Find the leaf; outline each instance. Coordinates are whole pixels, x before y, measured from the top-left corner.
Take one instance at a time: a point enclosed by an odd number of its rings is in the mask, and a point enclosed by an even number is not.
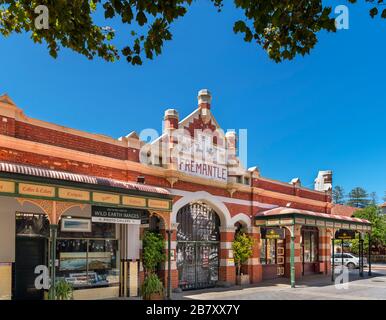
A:
[[[136,20],[140,26],[142,26],[147,23],[147,19],[146,16],[143,11],[140,11],[137,13]]]
[[[371,18],[374,18],[378,13],[378,9],[375,7],[370,10],[370,14]]]

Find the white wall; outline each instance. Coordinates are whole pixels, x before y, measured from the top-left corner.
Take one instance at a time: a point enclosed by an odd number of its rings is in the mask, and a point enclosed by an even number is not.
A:
[[[15,224],[15,212],[39,213],[43,213],[41,209],[31,204],[26,203],[22,206],[15,198],[7,197],[0,197],[0,262],[15,262],[15,233],[16,229]]]

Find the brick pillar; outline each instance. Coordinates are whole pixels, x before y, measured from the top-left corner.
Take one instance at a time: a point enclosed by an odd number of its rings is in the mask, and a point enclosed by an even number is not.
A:
[[[319,261],[320,267],[319,271],[322,273],[326,274],[326,275],[331,273],[331,235],[326,228],[319,228]]]
[[[253,283],[257,283],[262,281],[262,266],[260,263],[260,227],[252,227],[248,229],[248,235],[251,236],[254,242],[253,245],[253,251],[252,256],[248,261],[248,273],[250,277],[250,282]]]
[[[220,229],[220,255],[219,282],[234,285],[236,282],[236,271],[235,264],[233,260],[232,241],[233,243],[235,232],[235,227],[225,227]]]
[[[302,271],[301,250],[301,226],[296,224],[295,228],[295,279],[298,279],[302,277]],[[291,235],[290,231],[286,228],[286,237],[285,235],[286,243],[286,255],[285,272],[285,276],[289,278],[290,278],[290,251],[291,239]]]
[[[176,260],[177,254],[176,250],[177,244],[177,225],[171,227],[172,232],[171,237],[171,249],[172,253],[171,266],[171,288],[174,289],[178,288],[178,275],[177,264]],[[168,237],[167,233],[165,229],[160,229],[160,234],[164,237],[165,241],[165,260],[162,264],[161,269],[159,275],[164,284],[165,288],[167,287],[168,275]]]

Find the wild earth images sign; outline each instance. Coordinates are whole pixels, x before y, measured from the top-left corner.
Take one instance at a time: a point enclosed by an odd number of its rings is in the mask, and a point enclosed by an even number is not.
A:
[[[97,206],[92,206],[92,221],[95,222],[109,223],[122,224],[141,224],[142,212],[141,210],[130,209],[126,208],[103,207]]]

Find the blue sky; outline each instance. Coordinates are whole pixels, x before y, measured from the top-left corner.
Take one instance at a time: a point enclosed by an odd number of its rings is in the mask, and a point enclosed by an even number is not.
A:
[[[16,35],[0,40],[0,93],[7,92],[28,116],[91,132],[104,134],[118,138],[134,130],[138,132],[145,128],[161,129],[163,112],[168,108],[176,108],[183,118],[197,106],[196,96],[199,89],[208,87],[213,95],[212,111],[223,129],[248,129],[248,166],[259,166],[263,176],[288,182],[295,177],[300,177],[304,186],[311,186],[318,170],[334,170],[334,183],[343,186],[347,192],[355,186],[362,186],[370,192],[376,191],[380,201],[386,188],[385,108],[384,77],[386,69],[385,44],[386,21],[372,20],[365,6],[350,6],[350,29],[331,34],[321,32],[318,44],[309,56],[278,64],[270,60],[262,49],[246,42],[232,32],[233,23],[241,14],[227,4],[220,14],[206,0],[194,2],[188,15],[173,25],[174,40],[165,45],[162,55],[140,67],[132,67],[123,60],[112,64],[98,59],[91,61],[68,50],[62,50],[56,60],[51,58],[44,46],[33,44],[26,35]],[[126,36],[122,34],[117,40],[122,45]],[[335,5],[347,3],[330,1]]]

